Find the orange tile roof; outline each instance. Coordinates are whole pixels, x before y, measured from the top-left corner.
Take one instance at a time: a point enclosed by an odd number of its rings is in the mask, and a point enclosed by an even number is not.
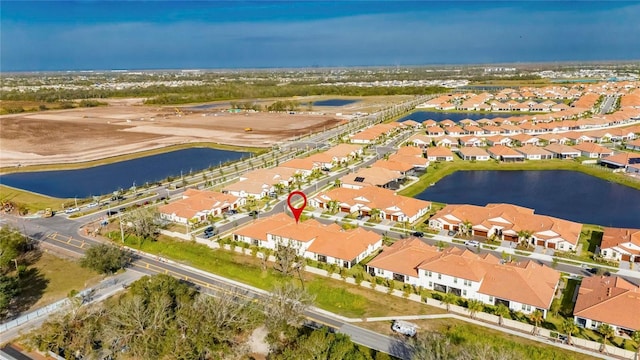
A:
[[[198,213],[208,210],[221,209],[228,207],[237,202],[239,198],[235,196],[218,192],[210,191],[205,191],[194,189],[188,189],[183,194],[183,199],[181,199],[159,207],[159,212],[166,214],[174,214],[182,218],[191,219]]]
[[[379,268],[414,277],[418,276],[417,266],[427,259],[438,255],[438,249],[423,242],[417,238],[409,238],[407,239],[399,240],[389,247],[384,248],[382,252],[367,264],[369,267]]]
[[[640,247],[640,229],[618,228],[612,228],[608,227],[604,229],[601,245],[601,249],[605,249],[614,247],[624,243],[631,243],[639,247]]]
[[[324,153],[337,158],[347,157],[353,153],[359,152],[363,149],[361,145],[351,144],[339,144],[324,152]]]
[[[484,149],[477,147],[462,147],[457,150],[463,155],[466,156],[486,156],[488,157],[489,155]]]
[[[633,284],[619,277],[613,276],[609,277],[605,276],[594,276],[584,278],[579,288],[579,292],[574,310],[574,316],[586,318],[632,330],[640,330],[640,316],[637,316],[640,305],[640,287]]]
[[[508,157],[522,157],[522,154],[511,148],[503,145],[495,145],[487,149],[488,152],[495,155],[499,156]]]
[[[521,147],[514,149],[517,151],[525,155],[546,155],[544,156],[552,155],[551,153],[537,146],[536,146],[528,144]]]
[[[453,153],[450,149],[446,147],[442,147],[438,146],[439,147],[432,147],[427,149],[427,156],[430,157],[453,157]]]
[[[400,172],[382,168],[360,168],[357,172],[348,174],[339,179],[344,184],[349,184],[361,186],[371,185],[376,186],[381,186],[398,179],[402,177]],[[363,181],[355,181],[356,178],[363,178]]]
[[[584,152],[602,154],[613,154],[613,150],[609,149],[606,148],[597,144],[588,142],[584,142],[573,146],[573,148],[579,151]]]
[[[369,186],[358,189],[353,189],[341,187],[333,189],[327,192],[318,194],[314,198],[323,203],[327,203],[333,200],[337,201],[341,204],[345,204],[350,207],[357,206],[364,208],[372,209],[376,208],[382,210],[390,214],[396,214],[401,213],[409,217],[413,217],[422,210],[430,208],[431,204],[430,202],[409,197],[401,196],[396,194],[391,190]]]

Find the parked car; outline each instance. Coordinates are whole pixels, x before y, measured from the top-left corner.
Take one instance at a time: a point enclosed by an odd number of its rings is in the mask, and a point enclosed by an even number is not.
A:
[[[392,328],[393,331],[406,336],[411,337],[415,336],[417,332],[417,326],[411,323],[404,321],[399,320],[395,320],[393,323]]]
[[[465,241],[465,245],[468,246],[472,246],[479,247],[480,245],[481,244],[477,241],[473,240],[468,240],[470,241]]]
[[[225,212],[225,214],[229,216],[232,215],[237,214],[237,210],[233,209],[231,209]]]
[[[417,232],[413,232],[412,235],[416,237],[424,237],[424,233],[419,231],[415,231]]]
[[[259,212],[258,210],[254,210],[252,211],[251,211],[247,214],[250,216],[257,216]]]
[[[212,226],[208,226],[204,231],[203,236],[205,238],[209,238],[217,234],[217,229]]]
[[[358,220],[362,220],[364,217],[364,215],[360,214],[356,216],[357,221]]]
[[[456,231],[455,230],[452,230],[448,231],[447,235],[450,236],[454,236],[456,235]]]
[[[118,211],[116,210],[110,210],[106,212],[107,217],[108,216],[112,216],[118,214]]]

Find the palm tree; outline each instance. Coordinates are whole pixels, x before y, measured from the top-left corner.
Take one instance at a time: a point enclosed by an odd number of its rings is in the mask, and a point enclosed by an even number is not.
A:
[[[380,216],[381,211],[379,210],[381,209],[373,208],[370,212],[370,216],[372,220],[378,220]]]
[[[532,333],[533,335],[537,335],[538,331],[538,328],[541,322],[543,321],[544,317],[542,312],[538,310],[536,310],[529,315],[529,319],[534,323],[534,327]]]
[[[518,231],[517,236],[518,234],[519,241],[523,241],[527,244],[524,244],[528,246],[528,241],[531,237],[533,233],[532,231],[526,230],[520,230],[522,231]]]
[[[484,307],[482,302],[478,300],[472,299],[467,302],[467,307],[471,318],[474,319],[477,312],[482,310]]]
[[[573,319],[565,319],[561,324],[561,330],[565,333],[567,334],[567,343],[568,345],[572,345],[572,334],[578,331],[578,328]]]
[[[443,297],[441,301],[441,303],[446,305],[446,309],[448,313],[450,310],[450,305],[455,303],[457,301],[457,297],[452,293],[446,293]]]
[[[607,340],[614,337],[615,333],[613,328],[609,325],[605,323],[602,323],[598,328],[598,332],[603,336],[603,340],[602,345],[600,349],[600,353],[606,350],[606,344]]]
[[[495,315],[499,316],[499,325],[503,327],[503,323],[504,317],[510,314],[510,311],[508,307],[501,303],[499,304],[498,304],[495,311]]]
[[[461,225],[459,229],[458,228],[458,232],[464,235],[468,235],[470,236],[472,232],[472,228],[473,224],[468,220],[465,220]]]
[[[640,359],[640,330],[636,330],[638,331],[634,331],[631,337],[632,340],[636,342],[636,359]]]

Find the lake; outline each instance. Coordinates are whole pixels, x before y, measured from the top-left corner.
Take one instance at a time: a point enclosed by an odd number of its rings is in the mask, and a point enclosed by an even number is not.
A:
[[[238,160],[249,155],[249,153],[205,148],[190,148],[104,165],[89,168],[70,170],[13,173],[0,176],[0,183],[8,186],[54,197],[63,198],[83,198],[95,195],[109,194],[121,188],[129,189],[134,183],[139,186],[147,182],[153,182],[165,179],[169,176],[178,176],[182,173],[187,174],[191,171],[195,172],[230,161]]]
[[[453,204],[470,204],[483,206],[489,203],[510,203],[534,209],[536,214],[548,215],[582,223],[597,224],[605,226],[640,228],[640,191],[629,187],[607,181],[578,172],[562,170],[552,170],[548,171],[458,171],[446,177],[416,196],[420,199]]]
[[[337,99],[326,99],[328,100],[313,101],[312,104],[314,106],[343,106],[351,104],[359,101],[359,100]]]
[[[506,118],[517,115],[510,113],[488,113],[466,112],[445,112],[423,111],[417,111],[403,117],[396,121],[400,122],[411,119],[418,122],[422,122],[431,119],[438,122],[447,119],[457,122],[464,119],[468,119],[477,120],[485,118],[490,119],[501,117],[502,118]]]

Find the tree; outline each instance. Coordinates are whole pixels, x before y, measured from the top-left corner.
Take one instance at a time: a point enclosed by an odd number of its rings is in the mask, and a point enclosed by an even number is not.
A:
[[[455,355],[452,351],[452,345],[448,337],[434,332],[424,332],[419,334],[410,341],[410,345],[412,352],[411,360],[439,360],[454,359]]]
[[[614,337],[615,333],[614,329],[609,325],[605,323],[603,323],[598,327],[598,331],[603,337],[603,341],[600,350],[600,352],[604,352],[606,349],[606,341]]]
[[[529,245],[528,241],[531,237],[533,233],[532,231],[526,230],[522,230],[517,233],[519,239],[523,244],[523,245],[527,246]]]
[[[541,322],[543,321],[544,317],[542,312],[538,310],[536,310],[529,315],[529,319],[534,323],[534,327],[532,331],[533,336],[538,334],[538,328]]]
[[[578,327],[577,326],[572,318],[568,319],[566,319],[562,322],[560,327],[563,332],[567,334],[567,343],[568,345],[572,345],[572,334],[573,334],[578,331]]]
[[[474,319],[477,312],[483,310],[484,306],[482,302],[478,300],[472,299],[467,302],[467,307],[471,318]]]
[[[271,292],[264,302],[265,325],[269,333],[267,337],[268,341],[277,349],[281,348],[286,344],[287,338],[291,338],[292,333],[303,324],[304,316],[304,311],[314,302],[314,297],[300,287],[295,286],[291,281],[286,283],[277,285]]]
[[[4,316],[10,305],[15,295],[17,295],[19,291],[19,282],[17,277],[0,274],[0,319]]]
[[[332,200],[327,203],[330,213],[334,214],[338,212],[339,208],[339,201],[335,200]]]
[[[370,212],[370,216],[372,220],[379,220],[381,214],[381,210],[376,208],[372,208]]]
[[[452,293],[446,293],[441,300],[441,303],[446,305],[446,309],[448,313],[450,310],[450,305],[456,303],[457,301],[457,297]]]
[[[304,259],[300,254],[300,246],[298,242],[294,241],[290,241],[286,244],[280,241],[276,242],[276,248],[274,254],[276,260],[274,264],[274,269],[282,273],[283,275],[288,276],[292,274],[296,270],[298,266],[304,263]]]
[[[496,308],[495,313],[499,318],[499,326],[503,326],[504,317],[509,315],[511,313],[510,312],[509,308],[502,303],[499,303]]]
[[[80,262],[81,266],[89,268],[100,273],[111,274],[127,266],[131,259],[129,254],[127,252],[112,245],[104,244],[100,244],[88,248]]]
[[[561,308],[561,302],[559,298],[554,298],[550,306],[550,312],[554,315],[552,316],[557,316]]]
[[[159,214],[157,207],[141,207],[127,212],[122,220],[126,222],[128,231],[129,231],[142,240],[149,239],[155,239],[161,228],[160,223],[161,225]]]
[[[0,271],[5,272],[9,270],[13,263],[13,260],[18,258],[28,250],[28,239],[16,229],[6,226],[0,228]]]
[[[632,333],[631,339],[636,342],[636,351],[637,355],[636,358],[639,359],[640,359],[640,330],[637,330]]]

